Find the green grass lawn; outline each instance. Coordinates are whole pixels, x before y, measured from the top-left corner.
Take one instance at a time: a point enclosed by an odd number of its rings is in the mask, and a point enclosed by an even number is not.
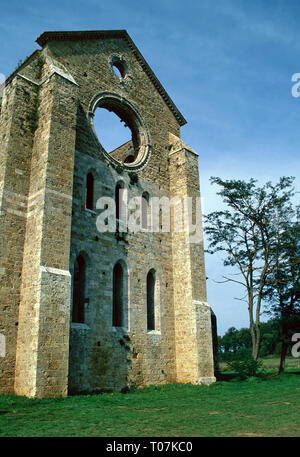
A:
[[[210,386],[197,386],[180,384],[146,388],[123,393],[108,393],[96,395],[72,396],[62,399],[31,399],[10,395],[0,396],[0,437],[63,437],[94,437],[157,437],[161,436],[176,437],[188,437],[192,436],[211,437],[267,436],[286,437],[300,436],[300,371],[296,373],[289,373],[266,380],[254,378],[244,381],[219,381]]]

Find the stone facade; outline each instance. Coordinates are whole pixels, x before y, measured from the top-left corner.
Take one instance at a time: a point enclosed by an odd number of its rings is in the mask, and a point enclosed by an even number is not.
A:
[[[5,337],[5,352],[0,358],[0,393],[14,392],[31,397],[54,397],[76,392],[95,392],[105,390],[121,390],[131,385],[139,386],[177,382],[210,383],[215,380],[212,338],[211,311],[206,301],[206,283],[202,235],[191,242],[186,230],[174,230],[179,213],[171,210],[171,227],[169,231],[153,230],[152,197],[184,198],[193,197],[192,214],[194,221],[200,209],[195,202],[200,195],[197,154],[180,139],[180,128],[186,122],[126,32],[120,31],[65,32],[45,32],[37,40],[42,49],[34,52],[6,81],[0,116],[0,333]],[[147,216],[148,230],[100,232],[97,223],[101,209],[98,202],[101,197],[115,197],[117,183],[123,190],[123,198],[130,199],[147,194],[150,201]],[[132,140],[109,154],[96,136],[93,124],[95,109],[111,109],[128,125],[132,133]],[[114,299],[120,308],[122,324],[113,325]],[[88,174],[93,176],[91,207],[87,207]],[[147,327],[147,302],[152,306],[154,315],[151,329]],[[74,318],[73,307],[82,300],[82,319]],[[151,294],[147,275],[151,271],[154,279]],[[84,279],[78,272],[79,258],[84,266]],[[119,280],[114,274],[116,263],[123,273]],[[115,66],[121,73],[120,78],[112,71]],[[158,228],[163,227],[159,212]],[[81,296],[77,288],[81,280]]]

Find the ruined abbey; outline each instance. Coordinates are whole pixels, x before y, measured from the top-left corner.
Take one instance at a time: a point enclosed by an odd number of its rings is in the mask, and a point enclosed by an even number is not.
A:
[[[33,397],[56,397],[75,393],[125,389],[130,386],[171,383],[208,383],[215,382],[211,310],[206,299],[206,281],[201,221],[200,196],[197,153],[180,139],[180,129],[186,121],[161,84],[125,30],[107,31],[45,32],[36,40],[40,47],[23,62],[6,81],[0,104],[0,391]],[[131,140],[112,151],[105,150],[96,132],[94,121],[95,112],[102,109],[114,112],[131,132]],[[133,214],[136,225],[127,224]]]

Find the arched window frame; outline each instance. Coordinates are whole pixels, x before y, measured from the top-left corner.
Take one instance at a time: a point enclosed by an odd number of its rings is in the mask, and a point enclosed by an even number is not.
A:
[[[112,327],[117,328],[128,329],[128,271],[126,263],[122,260],[118,260],[114,265],[113,269],[112,280]],[[118,273],[118,277],[116,276]]]
[[[162,279],[161,276],[162,274],[159,268],[158,270],[154,267],[148,269],[148,271],[145,277],[145,305],[146,307],[145,312],[146,316],[145,321],[145,325],[147,334],[151,335],[152,334],[157,335],[161,335],[162,321],[162,309],[163,303],[161,283]],[[148,318],[149,313],[148,310],[148,274],[152,274],[154,281],[154,290],[152,291],[154,300],[153,301],[154,317],[151,325],[149,325]]]
[[[123,228],[127,227],[126,226],[126,206],[125,202],[126,196],[126,190],[125,185],[123,181],[118,181],[115,186],[115,202],[116,214],[115,212],[116,219],[116,223],[117,231],[123,232]]]
[[[148,272],[146,280],[147,308],[147,332],[156,330],[155,319],[156,310],[155,307],[156,301],[155,292],[156,286],[155,288],[156,279],[155,270],[152,269]]]
[[[141,200],[141,227],[143,231],[148,231],[149,222],[148,218],[149,212],[149,196],[148,192],[144,192],[142,195]]]

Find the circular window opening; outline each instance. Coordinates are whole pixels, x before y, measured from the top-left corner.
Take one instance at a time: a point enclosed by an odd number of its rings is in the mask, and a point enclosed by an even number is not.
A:
[[[93,131],[101,147],[104,154],[114,162],[118,162],[124,165],[127,165],[129,169],[136,168],[140,168],[147,159],[151,150],[151,142],[148,130],[142,118],[137,110],[129,101],[117,94],[105,92],[94,97],[90,104],[89,113],[89,117]]]
[[[99,107],[95,110],[93,122],[94,124],[94,129],[101,144],[107,153],[112,153],[123,145],[128,143],[128,142],[132,143],[132,133],[130,129],[119,116],[115,113],[104,108]],[[134,162],[134,155],[133,160]]]

